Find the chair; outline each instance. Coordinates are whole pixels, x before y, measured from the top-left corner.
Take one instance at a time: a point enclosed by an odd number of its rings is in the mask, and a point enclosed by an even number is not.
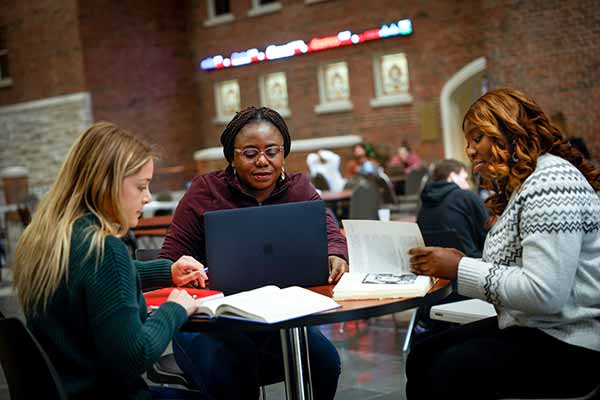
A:
[[[425,167],[421,167],[410,171],[406,176],[405,191],[404,195],[412,195],[419,194],[423,186],[423,182],[428,173],[428,169]]]
[[[319,190],[324,191],[330,190],[330,186],[327,180],[323,174],[319,173],[316,173],[311,179],[311,181],[314,187]]]
[[[171,384],[184,386],[189,389],[193,389],[193,387],[186,379],[183,372],[177,364],[173,353],[168,353],[161,356],[161,358],[149,368],[147,369],[146,374],[147,378],[151,381],[163,385],[167,385]],[[136,249],[135,254],[135,258],[140,261],[147,261],[157,259],[160,253],[160,249]]]
[[[374,184],[363,178],[354,189],[350,200],[349,215],[349,219],[366,219],[377,220],[381,201],[380,194]]]
[[[388,209],[387,205],[395,206],[398,202],[394,188],[393,184],[390,179],[389,176],[382,172],[377,173],[379,174],[373,176],[373,180],[380,193],[382,202]]]
[[[10,397],[15,400],[40,398],[40,393],[44,399],[51,399],[66,400],[67,396],[59,377],[48,356],[35,338],[22,322],[16,318],[5,318],[1,316],[0,321],[0,361],[9,387]]]
[[[407,174],[404,186],[404,194],[397,197],[397,204],[393,207],[391,207],[392,211],[402,216],[416,216],[420,205],[420,194],[427,176],[428,171],[426,167],[422,167],[411,171]]]

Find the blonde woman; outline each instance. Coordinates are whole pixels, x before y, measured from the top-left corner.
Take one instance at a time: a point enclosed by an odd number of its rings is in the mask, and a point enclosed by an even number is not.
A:
[[[22,236],[16,251],[15,284],[29,327],[48,354],[60,376],[70,399],[119,398],[161,398],[160,394],[150,392],[141,376],[146,367],[157,361],[174,335],[195,309],[193,300],[184,290],[174,290],[166,302],[148,319],[142,291],[158,287],[194,283],[204,286],[206,277],[200,263],[186,255],[174,262],[162,260],[140,263],[131,260],[125,246],[119,238],[138,222],[143,207],[151,198],[149,187],[153,172],[153,154],[148,147],[128,132],[110,123],[101,122],[91,126],[73,145],[53,185]]]
[[[411,249],[411,268],[416,273],[456,280],[459,294],[488,301],[495,306],[498,316],[457,327],[427,338],[412,349],[407,360],[407,399],[458,398],[462,399],[551,398],[581,397],[591,391],[599,384],[597,370],[588,366],[600,364],[600,199],[596,193],[600,188],[600,172],[574,149],[532,98],[517,90],[505,88],[491,91],[477,100],[467,111],[463,124],[467,146],[467,154],[473,164],[473,173],[482,176],[482,187],[495,193],[485,202],[494,223],[487,234],[481,259],[468,257],[455,250],[433,247]]]

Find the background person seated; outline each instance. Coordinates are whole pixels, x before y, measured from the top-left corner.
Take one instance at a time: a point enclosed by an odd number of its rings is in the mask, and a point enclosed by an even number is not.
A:
[[[332,151],[322,149],[315,153],[309,153],[307,156],[307,163],[311,178],[313,178],[319,174],[327,181],[328,190],[336,192],[342,191],[347,180],[343,178],[340,172],[340,156]]]
[[[465,165],[455,159],[445,159],[435,164],[430,179],[421,192],[421,207],[417,216],[417,223],[422,231],[452,230],[457,232],[465,248],[465,254],[471,257],[481,257],[487,231],[485,227],[489,216],[488,212],[479,196],[470,190],[468,179],[468,173]]]
[[[353,177],[358,174],[364,173],[365,171],[361,172],[362,167],[365,162],[369,162],[375,167],[379,167],[379,164],[376,159],[376,155],[372,145],[361,143],[357,144],[353,147],[353,158],[348,161],[345,166],[344,175],[348,179]]]
[[[421,165],[421,160],[418,154],[412,150],[407,141],[403,141],[401,145],[397,150],[397,154],[392,157],[389,163],[389,167],[395,167],[401,165],[404,167],[404,173],[408,174],[411,170],[418,169]]]

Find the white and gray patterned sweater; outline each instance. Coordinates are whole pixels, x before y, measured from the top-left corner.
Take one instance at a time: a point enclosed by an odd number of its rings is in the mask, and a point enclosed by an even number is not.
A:
[[[569,162],[557,156],[546,154],[539,158],[535,170],[525,181],[519,190],[512,195],[506,208],[488,234],[481,259],[463,257],[458,268],[458,292],[469,297],[482,299],[494,304],[498,313],[499,328],[504,328],[515,325],[539,328],[559,340],[600,352],[600,199],[583,175]]]

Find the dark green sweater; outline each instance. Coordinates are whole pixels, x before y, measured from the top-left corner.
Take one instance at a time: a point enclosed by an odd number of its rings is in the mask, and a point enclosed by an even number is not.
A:
[[[85,257],[90,242],[84,234],[87,228],[96,223],[94,218],[88,215],[75,223],[73,228],[68,276],[50,300],[47,312],[28,319],[29,327],[48,354],[62,379],[70,399],[108,398],[113,399],[127,398],[140,399],[149,398],[145,383],[141,376],[148,366],[157,361],[176,332],[187,319],[184,307],[172,302],[165,303],[148,318],[142,291],[172,285],[170,268],[171,260],[157,260],[143,263],[131,260],[124,244],[117,237],[108,237],[105,242],[104,257],[96,267],[95,256]]]

